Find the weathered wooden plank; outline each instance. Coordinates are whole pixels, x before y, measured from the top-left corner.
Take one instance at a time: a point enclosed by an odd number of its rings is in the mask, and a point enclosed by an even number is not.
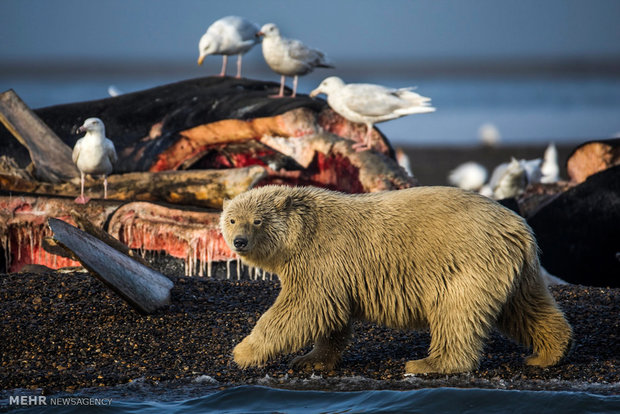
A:
[[[170,291],[174,284],[163,275],[123,254],[95,237],[68,224],[61,220],[51,218],[47,221],[54,234],[54,239],[75,254],[84,267],[118,294],[139,312],[148,314],[170,303]]]
[[[137,261],[147,267],[151,267],[145,260],[124,244],[99,227],[96,226],[83,215],[74,210],[71,210],[70,214],[79,229],[95,237],[121,253],[126,255]]]
[[[44,181],[57,182],[67,181],[73,178],[79,177],[79,173],[72,160],[71,154],[72,150],[32,111],[28,107],[12,89],[0,94],[0,120],[19,142],[27,148],[35,168],[34,170],[37,178]]]

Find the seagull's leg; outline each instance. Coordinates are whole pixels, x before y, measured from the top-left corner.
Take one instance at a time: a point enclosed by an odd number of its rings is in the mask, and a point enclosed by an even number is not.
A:
[[[242,57],[242,54],[238,54],[237,65],[237,74],[236,78],[241,78]]]
[[[294,97],[296,96],[296,92],[298,81],[298,76],[296,75],[294,76],[293,85],[293,92],[291,97],[295,98]]]
[[[104,175],[104,199],[107,199],[107,189],[108,185],[107,180],[107,175]]]
[[[281,81],[280,85],[279,94],[277,95],[270,95],[270,97],[275,98],[279,98],[284,97],[284,92],[285,76],[283,75],[281,75]]]
[[[226,55],[222,55],[223,57],[222,64],[222,68],[221,73],[217,76],[224,77],[226,73],[226,69],[228,56]]]
[[[278,97],[283,97],[284,95],[285,75],[281,75],[281,81],[280,88],[279,92]]]
[[[369,149],[371,148],[372,140],[373,123],[369,123],[367,124],[366,143],[366,148]]]
[[[81,172],[81,195],[74,200],[75,203],[80,204],[85,204],[87,203],[89,199],[84,197],[84,190],[85,176],[84,172]]]
[[[85,176],[84,172],[81,172],[81,194],[80,196],[83,200],[84,196],[84,190],[85,180]]]
[[[365,151],[363,150],[368,150],[371,148],[372,136],[371,138],[372,130],[373,126],[372,123],[367,123],[366,126],[367,131],[364,140],[364,142],[359,142],[357,143],[352,146],[358,152]]]

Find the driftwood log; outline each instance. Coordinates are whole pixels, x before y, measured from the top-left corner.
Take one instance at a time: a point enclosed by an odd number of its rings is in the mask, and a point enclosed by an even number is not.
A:
[[[79,229],[91,235],[123,254],[130,257],[145,266],[150,267],[150,266],[141,256],[137,255],[135,251],[131,249],[112,236],[101,228],[96,226],[84,216],[73,209],[70,214]]]
[[[94,275],[141,313],[148,314],[170,303],[170,294],[173,284],[169,279],[145,265],[133,259],[88,233],[78,229],[58,219],[50,218],[49,225],[53,232],[55,240],[75,255],[84,266]]]
[[[139,172],[111,175],[108,179],[108,199],[125,200],[162,201],[175,204],[201,206],[212,208],[221,208],[224,198],[231,198],[251,188],[258,182],[268,175],[265,168],[258,166],[253,167],[211,170],[165,171],[155,173],[147,172]],[[75,181],[56,184],[29,179],[22,174],[16,174],[12,171],[8,172],[0,172],[0,188],[6,191],[26,192],[49,195],[56,195],[76,197],[80,194],[79,182]],[[103,185],[101,180],[87,179],[84,192],[88,196],[99,198],[103,198]]]
[[[32,111],[27,106],[12,90],[0,94],[0,121],[7,129],[29,152],[29,157],[34,165],[35,176],[40,179],[57,183],[79,177],[79,173],[72,160],[70,148],[58,138],[56,134]],[[4,149],[11,149],[12,145],[4,145]]]

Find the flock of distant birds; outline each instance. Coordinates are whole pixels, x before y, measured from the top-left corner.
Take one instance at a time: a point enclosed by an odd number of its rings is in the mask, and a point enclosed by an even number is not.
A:
[[[264,58],[270,68],[281,76],[279,93],[274,98],[283,98],[286,76],[293,77],[292,97],[296,97],[298,77],[309,73],[316,68],[333,68],[324,53],[319,50],[308,47],[298,40],[283,37],[275,24],[269,23],[259,27],[246,19],[238,16],[227,16],[212,23],[199,41],[198,65],[202,64],[207,55],[222,55],[222,68],[219,76],[225,76],[228,56],[237,55],[237,78],[241,78],[242,56],[260,42]],[[310,94],[310,98],[325,93],[329,106],[339,115],[352,122],[366,124],[366,134],[363,141],[353,146],[358,152],[370,149],[372,145],[372,129],[374,124],[413,114],[434,112],[435,108],[430,105],[431,99],[420,95],[407,88],[395,89],[368,83],[346,83],[338,77],[332,76],[325,79]],[[464,164],[451,172],[448,178],[450,184],[469,190],[476,191],[496,199],[518,195],[529,182],[552,182],[558,180],[557,153],[554,146],[550,146],[546,151],[544,160],[519,161],[514,159],[509,163],[498,166],[491,176],[490,182],[486,183],[487,173],[483,166],[472,162]],[[99,118],[88,118],[77,131],[86,132],[85,136],[77,141],[73,151],[73,160],[81,174],[81,195],[75,199],[75,203],[85,203],[89,201],[84,195],[85,174],[104,176],[104,198],[107,198],[107,177],[112,171],[117,158],[113,142],[106,137],[104,124]],[[398,158],[401,165],[411,173],[406,157],[402,152]],[[121,92],[112,87],[108,90],[111,96],[117,96]]]
[[[522,195],[528,185],[541,183],[548,184],[559,181],[559,170],[557,148],[552,142],[545,150],[543,158],[528,160],[513,158],[508,162],[496,166],[487,182],[488,173],[485,167],[475,162],[467,162],[452,170],[448,176],[448,181],[451,185],[472,191],[476,191],[483,195],[497,200],[516,197]]]

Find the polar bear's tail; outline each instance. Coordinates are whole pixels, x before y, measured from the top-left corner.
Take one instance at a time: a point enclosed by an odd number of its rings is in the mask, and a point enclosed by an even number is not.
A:
[[[500,330],[524,346],[531,347],[533,352],[525,361],[527,365],[534,365],[543,367],[557,364],[569,351],[572,341],[572,330],[547,288],[540,274],[540,267],[536,252],[530,252],[534,256],[526,259],[522,274],[516,280],[515,290],[504,306],[499,316],[497,325]]]

